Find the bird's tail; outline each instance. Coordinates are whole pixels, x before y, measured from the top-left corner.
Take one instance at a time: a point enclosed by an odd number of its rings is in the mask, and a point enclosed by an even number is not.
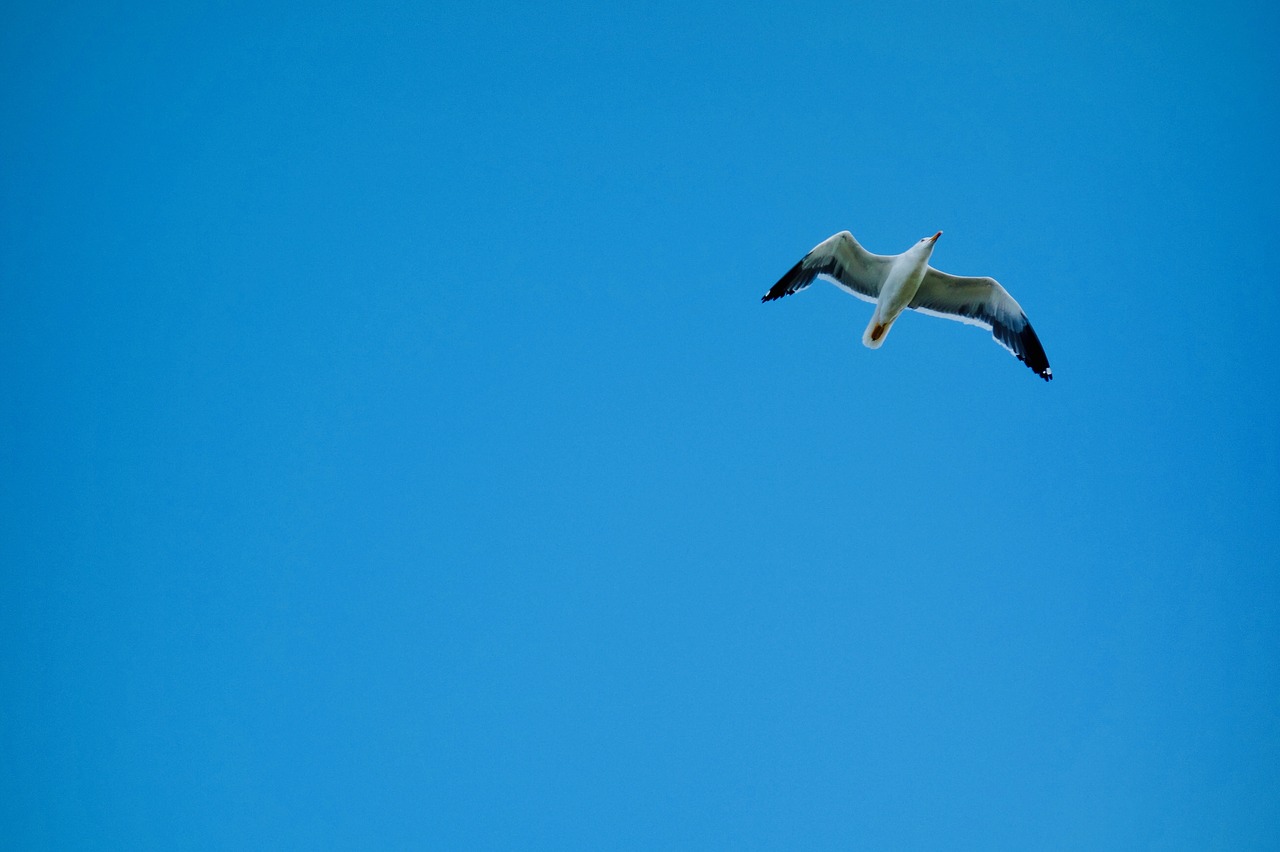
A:
[[[863,345],[871,349],[878,349],[883,343],[894,321],[884,322],[876,313],[867,327],[862,338]]]

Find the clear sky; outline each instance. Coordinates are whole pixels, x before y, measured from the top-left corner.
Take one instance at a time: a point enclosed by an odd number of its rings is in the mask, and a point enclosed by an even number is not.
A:
[[[1277,372],[1280,12],[1267,2],[760,4],[126,3],[7,2],[0,16],[0,844],[12,849],[1273,848],[1280,844],[1280,381]],[[907,315],[879,352],[859,344],[871,308],[825,284],[765,306],[759,296],[811,246],[845,228],[873,252],[895,253],[942,228],[935,267],[1000,279],[1030,314],[1056,375],[1044,384],[976,328]]]

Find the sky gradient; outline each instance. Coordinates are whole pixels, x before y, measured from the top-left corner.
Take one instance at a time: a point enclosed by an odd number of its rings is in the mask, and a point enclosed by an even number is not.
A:
[[[454,3],[7,4],[0,20],[0,835],[20,849],[472,848],[1274,848],[1280,844],[1280,385],[1274,350],[1280,240],[1276,8],[1228,3],[1085,3],[1069,11],[1009,3],[734,6]],[[931,263],[948,273],[997,277],[1026,309],[1051,359],[1055,381],[1044,384],[977,328],[909,315],[875,353],[859,344],[871,308],[825,284],[766,306],[758,298],[815,243],[846,228],[874,253],[896,253],[943,229]]]

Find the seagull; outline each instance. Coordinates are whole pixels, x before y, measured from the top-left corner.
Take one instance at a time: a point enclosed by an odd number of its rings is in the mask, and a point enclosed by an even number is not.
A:
[[[762,297],[762,303],[775,300],[807,288],[817,277],[825,278],[859,299],[875,304],[875,310],[861,341],[870,349],[879,349],[892,326],[905,309],[981,327],[991,331],[994,339],[1047,382],[1053,375],[1043,347],[1019,304],[998,282],[989,277],[960,277],[938,271],[927,263],[942,231],[919,241],[902,254],[887,256],[872,254],[862,247],[848,231],[839,232],[813,248]]]

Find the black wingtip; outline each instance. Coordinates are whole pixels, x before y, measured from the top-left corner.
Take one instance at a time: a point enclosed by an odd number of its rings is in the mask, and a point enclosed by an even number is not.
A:
[[[1035,373],[1047,382],[1053,380],[1052,371],[1045,352],[1032,326],[1028,323],[1019,335],[1020,349],[1024,354],[1021,358]]]
[[[812,274],[803,270],[803,259],[798,262],[767,291],[761,299],[762,303],[778,299],[802,289],[809,281],[805,279],[812,278]]]

